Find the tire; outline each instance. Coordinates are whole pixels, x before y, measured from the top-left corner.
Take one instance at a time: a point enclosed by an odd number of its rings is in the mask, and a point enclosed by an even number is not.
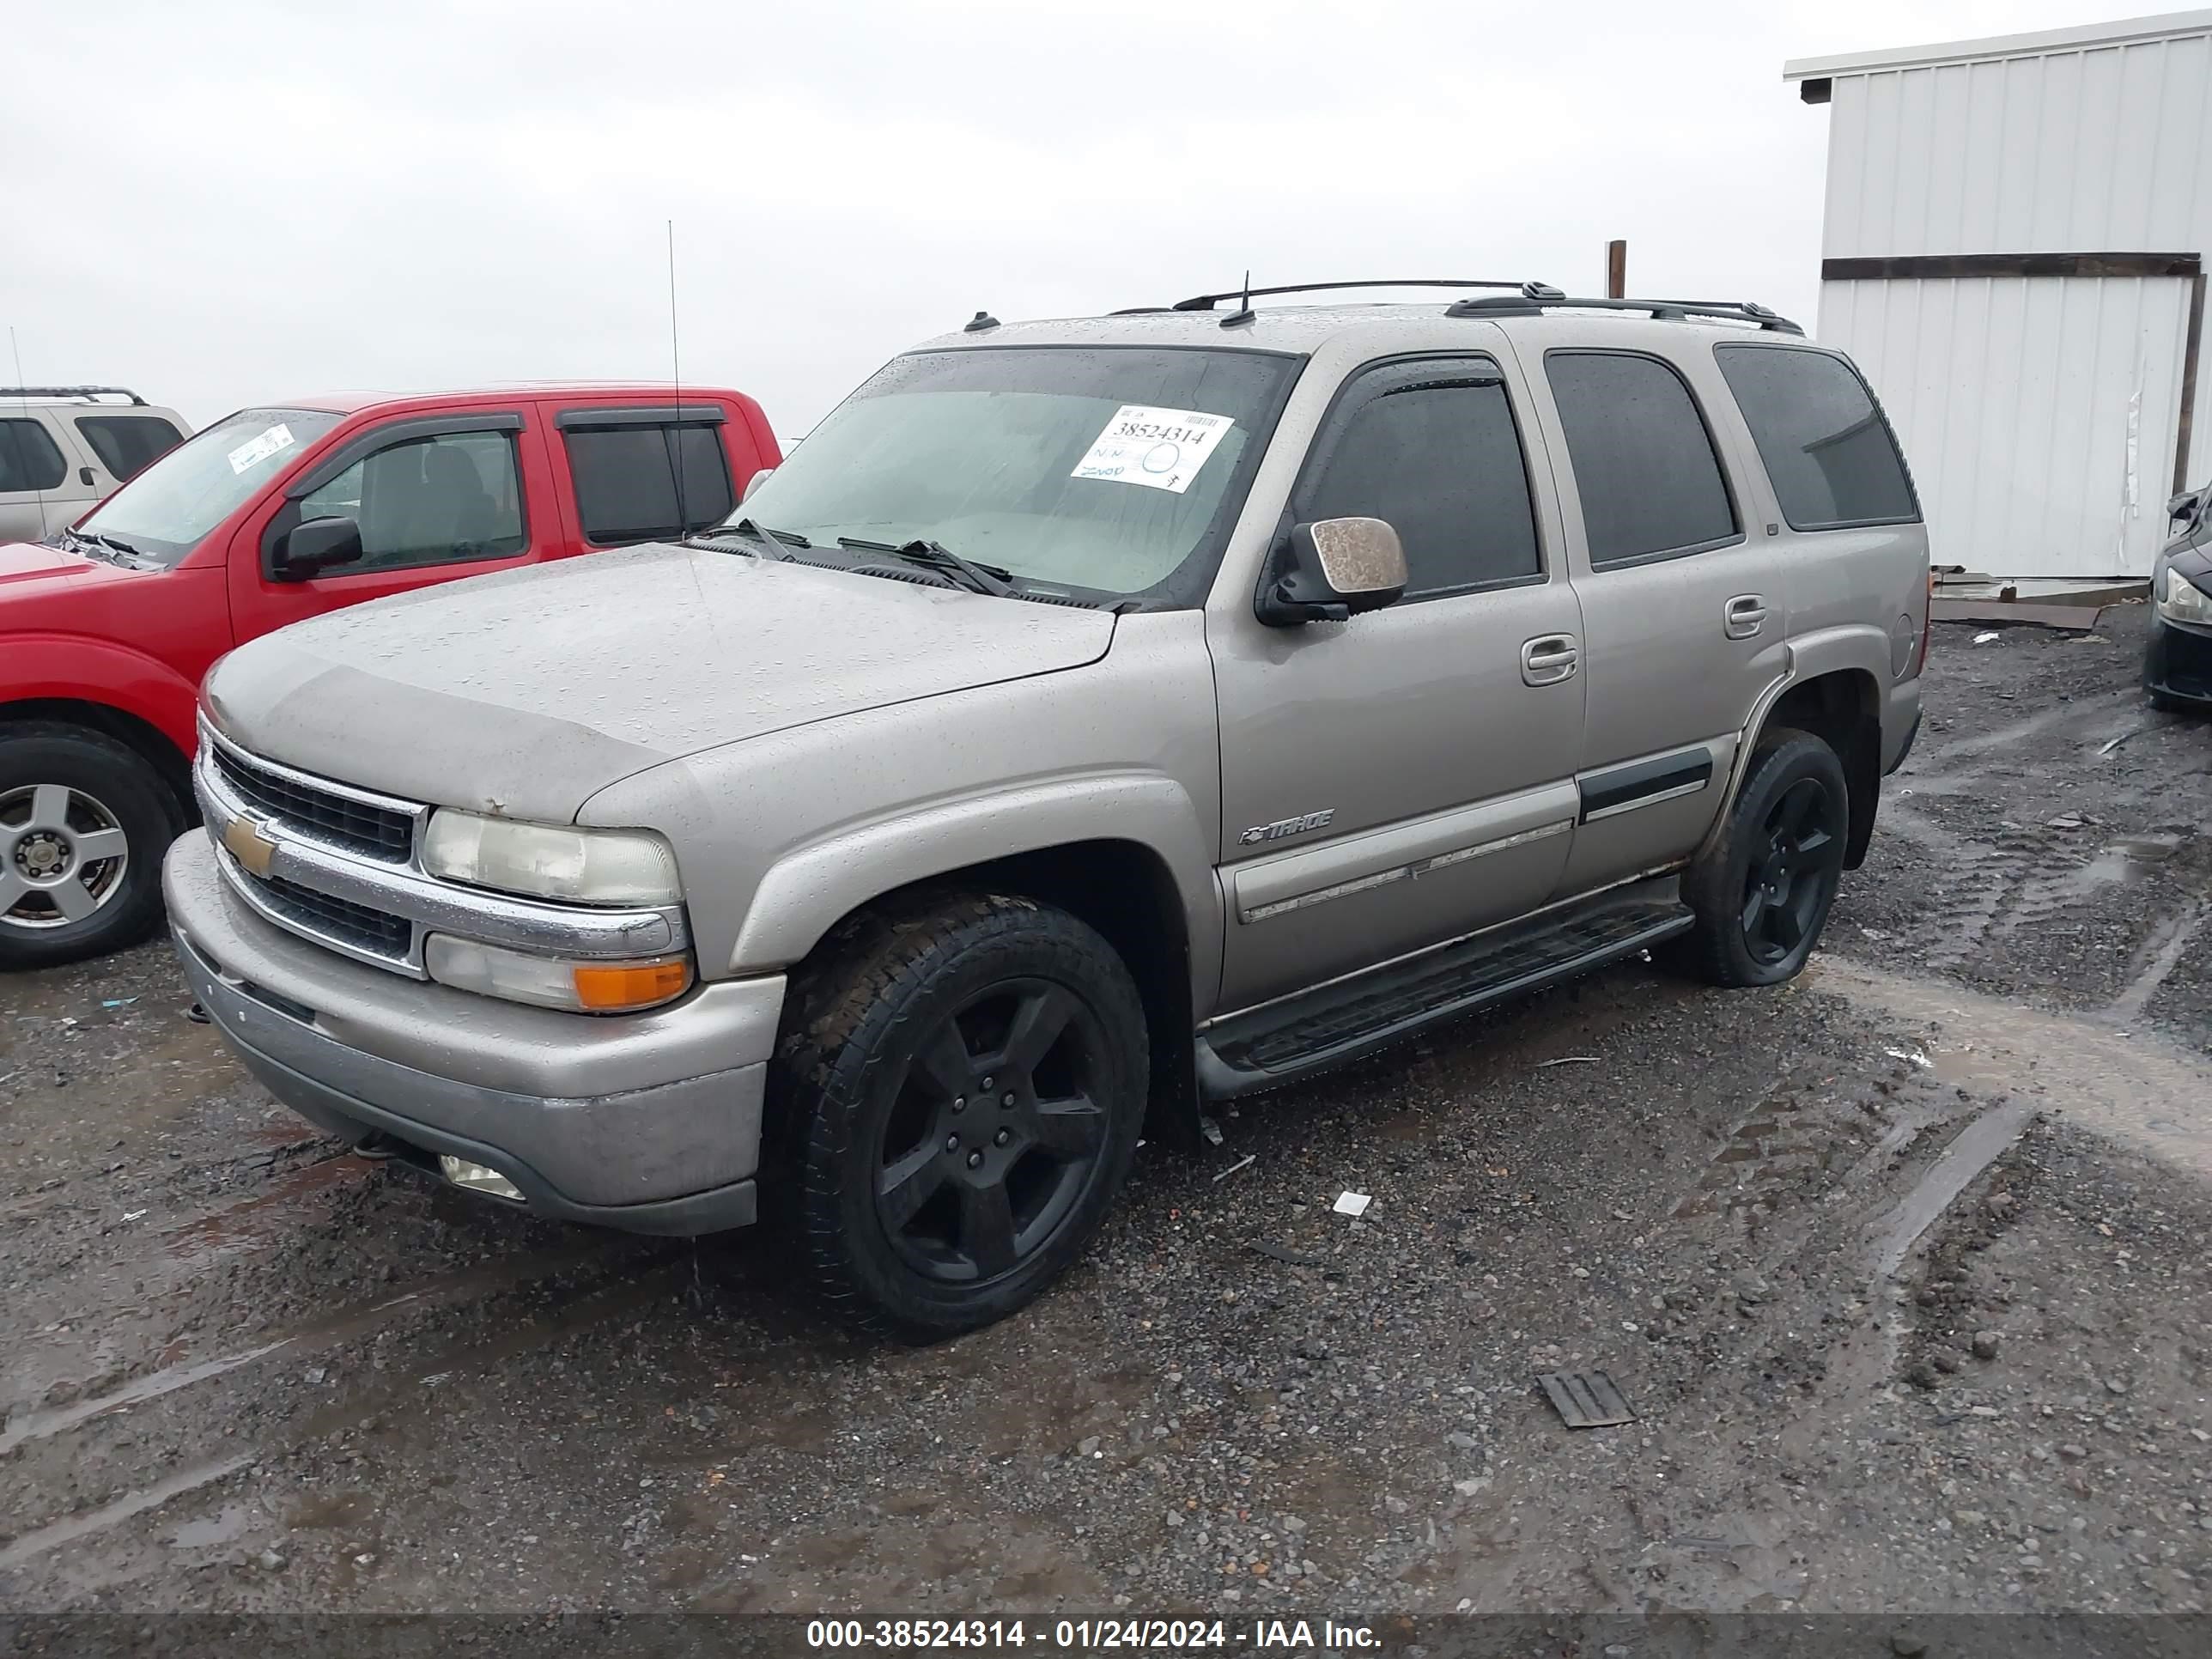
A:
[[[161,863],[170,844],[185,827],[182,809],[170,787],[143,755],[104,733],[61,723],[28,722],[0,729],[0,970],[47,968],[106,953],[137,942],[151,933],[161,915]]]
[[[1820,738],[1789,727],[1763,734],[1751,759],[1748,773],[1717,841],[1683,878],[1682,896],[1698,919],[1673,954],[1688,971],[1719,987],[1739,988],[1775,985],[1800,973],[1818,940],[1841,878],[1849,823],[1849,790],[1840,759]]]
[[[1027,1304],[1077,1256],[1097,1230],[1133,1158],[1148,1091],[1148,1037],[1139,993],[1125,963],[1098,933],[1069,914],[1018,897],[955,895],[855,921],[795,987],[772,1080],[771,1206],[782,1206],[816,1291],[831,1308],[871,1333],[927,1342],[988,1325]]]

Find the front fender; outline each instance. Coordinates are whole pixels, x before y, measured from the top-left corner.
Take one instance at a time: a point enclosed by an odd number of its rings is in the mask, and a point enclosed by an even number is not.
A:
[[[158,730],[187,758],[194,753],[197,686],[178,671],[151,655],[109,641],[63,633],[9,634],[0,646],[0,708],[11,702],[52,699],[100,704],[136,717]]]
[[[763,873],[740,927],[732,954],[732,972],[750,972],[799,961],[842,918],[885,893],[993,860],[1083,842],[1133,842],[1152,852],[1171,874],[1182,905],[1194,981],[1209,980],[1218,970],[1222,923],[1219,897],[1212,876],[1212,842],[1218,832],[1178,782],[1158,774],[1109,772],[1034,781],[928,805],[885,819],[841,829],[787,853]],[[1207,985],[1194,983],[1194,994],[1203,1006]]]

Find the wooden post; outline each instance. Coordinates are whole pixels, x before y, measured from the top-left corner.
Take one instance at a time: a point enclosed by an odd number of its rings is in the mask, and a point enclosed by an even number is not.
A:
[[[1617,299],[1626,297],[1626,243],[1625,240],[1613,240],[1607,244],[1607,297]]]

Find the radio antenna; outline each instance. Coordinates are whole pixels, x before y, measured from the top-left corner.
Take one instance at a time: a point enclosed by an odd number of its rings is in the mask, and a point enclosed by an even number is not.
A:
[[[677,537],[678,540],[691,533],[685,495],[683,416],[673,220],[666,221],[666,239],[672,387],[676,414],[668,437],[678,521]]]

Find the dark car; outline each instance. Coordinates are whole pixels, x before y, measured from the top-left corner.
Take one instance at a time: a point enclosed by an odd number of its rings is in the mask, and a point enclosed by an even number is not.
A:
[[[2154,705],[2163,709],[2212,708],[2212,486],[2175,496],[2167,505],[2177,533],[2159,557],[2151,579],[2152,617],[2143,679]]]

